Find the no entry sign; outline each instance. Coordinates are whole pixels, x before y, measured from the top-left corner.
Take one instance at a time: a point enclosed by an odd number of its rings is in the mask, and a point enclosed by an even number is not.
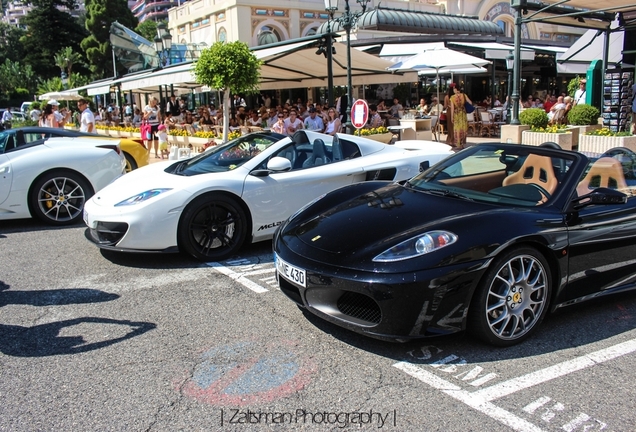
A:
[[[364,127],[368,121],[369,109],[368,105],[365,100],[359,99],[354,102],[352,106],[351,119],[353,126],[357,129]]]

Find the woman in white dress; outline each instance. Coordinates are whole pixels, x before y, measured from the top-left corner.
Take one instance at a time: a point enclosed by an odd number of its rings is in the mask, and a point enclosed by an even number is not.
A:
[[[340,131],[341,126],[341,122],[336,112],[335,108],[331,107],[333,108],[329,108],[328,113],[329,119],[324,133],[328,134],[333,136]]]

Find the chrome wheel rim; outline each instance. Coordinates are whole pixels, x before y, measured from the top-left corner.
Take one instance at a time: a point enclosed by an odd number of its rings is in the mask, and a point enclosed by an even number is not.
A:
[[[54,221],[62,222],[73,220],[81,215],[86,198],[85,193],[81,186],[72,179],[64,177],[51,178],[42,186],[38,192],[38,206],[43,215]]]
[[[533,328],[541,316],[547,300],[547,284],[545,268],[539,260],[530,255],[520,255],[512,258],[499,269],[489,288],[486,304],[486,316],[491,332],[499,338],[505,340],[513,340],[523,336]]]
[[[221,248],[232,248],[235,244],[235,236],[237,225],[238,215],[228,208],[220,204],[211,203],[200,210],[192,220],[190,224],[190,236],[199,252],[207,256],[212,250],[216,251]]]

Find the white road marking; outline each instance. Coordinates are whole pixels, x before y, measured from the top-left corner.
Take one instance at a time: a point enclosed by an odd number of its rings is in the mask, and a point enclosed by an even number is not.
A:
[[[542,431],[539,427],[512,413],[493,404],[492,401],[511,394],[566,375],[619,357],[636,351],[636,338],[540,370],[473,392],[468,392],[457,385],[443,379],[419,366],[404,361],[396,363],[393,366],[451,397],[464,403],[470,407],[517,431]],[[582,413],[561,428],[568,432],[572,432],[592,418],[586,414]],[[556,402],[552,407],[546,410],[542,417],[544,421],[548,422],[554,418],[556,412],[565,410],[564,404]],[[525,412],[532,413],[550,401],[549,397],[544,396],[522,408]],[[450,355],[429,365],[439,371],[444,371],[441,367],[458,358],[457,356]],[[608,425],[595,419],[600,430],[604,429]],[[584,429],[591,427],[586,425]]]
[[[407,362],[400,362],[393,365],[393,366],[422,381],[476,410],[484,414],[517,431],[526,432],[540,432],[542,429],[510,412],[499,407],[481,397],[475,397],[473,393],[463,390],[458,386],[436,376],[420,367]]]
[[[516,392],[554,379],[619,357],[636,351],[636,338],[622,343],[551,366],[483,389],[476,392],[474,394],[488,401],[491,401]]]
[[[543,396],[538,399],[532,402],[524,407],[523,410],[524,411],[530,414],[532,414],[539,408],[547,403],[551,400],[551,398],[546,396]]]
[[[261,293],[268,292],[268,290],[245,277],[243,273],[238,273],[232,270],[217,262],[208,262],[207,265],[213,268],[219,272],[233,279],[247,288],[257,293]]]

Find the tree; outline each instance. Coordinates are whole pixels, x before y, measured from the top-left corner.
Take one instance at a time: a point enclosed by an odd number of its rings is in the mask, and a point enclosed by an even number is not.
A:
[[[203,50],[195,65],[194,73],[198,83],[224,92],[223,141],[227,140],[229,125],[230,103],[230,92],[237,93],[257,93],[260,79],[260,67],[261,63],[245,43],[238,41],[233,42],[217,42],[209,48]]]
[[[55,60],[55,64],[59,67],[61,71],[65,73],[69,80],[68,84],[71,88],[75,86],[75,84],[72,79],[73,77],[72,71],[74,64],[82,64],[82,56],[78,53],[73,51],[72,47],[65,47],[56,54],[54,58]]]
[[[91,34],[81,41],[81,46],[84,51],[89,62],[90,68],[93,73],[95,78],[103,78],[112,76],[113,71],[111,45],[110,42],[110,28],[112,23],[116,21],[125,26],[132,29],[136,27],[139,22],[128,7],[126,0],[90,0],[86,2],[86,28]]]
[[[34,7],[21,22],[28,27],[27,33],[20,40],[23,46],[22,62],[31,65],[36,75],[43,79],[59,75],[59,71],[54,62],[54,55],[68,45],[79,52],[80,42],[86,35],[86,31],[80,27],[76,19],[66,12],[59,10],[57,6],[67,6],[75,4],[71,0],[65,1],[47,0],[32,1]]]
[[[18,61],[22,59],[24,55],[24,49],[20,40],[22,36],[26,33],[23,29],[0,21],[0,58],[8,59],[12,61]]]
[[[153,42],[155,37],[157,36],[157,27],[158,23],[154,21],[150,20],[146,20],[141,23],[135,28],[135,32],[151,42]],[[160,21],[166,24],[167,27],[167,21]]]

